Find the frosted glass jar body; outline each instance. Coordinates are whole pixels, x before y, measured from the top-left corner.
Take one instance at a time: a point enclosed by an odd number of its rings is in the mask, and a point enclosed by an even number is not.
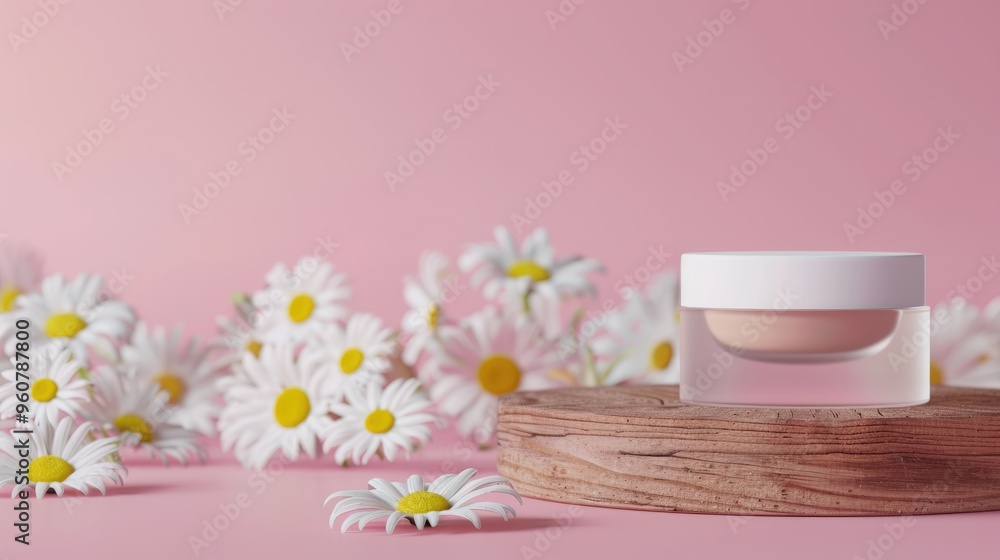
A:
[[[688,403],[726,406],[813,407],[899,407],[925,403],[929,399],[930,373],[929,342],[930,308],[925,306],[900,309],[759,310],[747,309],[710,309],[681,307],[680,356],[680,398]]]

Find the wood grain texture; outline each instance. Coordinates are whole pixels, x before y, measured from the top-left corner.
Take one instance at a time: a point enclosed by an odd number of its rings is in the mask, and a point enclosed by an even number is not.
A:
[[[930,403],[918,407],[871,409],[780,409],[704,407],[679,402],[677,386],[636,386],[597,389],[577,388],[510,394],[500,400],[498,469],[525,496],[576,504],[632,509],[744,515],[856,516],[924,514],[1000,510],[1000,390],[934,387]]]

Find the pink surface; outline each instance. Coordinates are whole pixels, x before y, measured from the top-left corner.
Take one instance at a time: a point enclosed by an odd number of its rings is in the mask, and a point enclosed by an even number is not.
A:
[[[559,249],[596,256],[608,265],[601,298],[616,298],[615,285],[646,274],[662,250],[674,268],[682,251],[772,249],[910,250],[928,255],[928,298],[936,302],[961,284],[978,304],[1000,292],[995,256],[998,228],[995,170],[1000,116],[997,111],[999,3],[982,0],[925,3],[897,0],[833,2],[655,1],[362,2],[173,2],[17,0],[0,3],[0,27],[8,42],[0,51],[0,233],[44,251],[50,271],[91,271],[118,278],[119,293],[153,323],[180,323],[210,333],[215,315],[228,312],[230,291],[256,288],[270,264],[328,247],[337,267],[351,274],[357,295],[354,305],[394,321],[403,311],[400,280],[427,247],[451,251],[489,236],[493,224],[546,226]],[[527,501],[516,523],[489,522],[480,534],[450,526],[431,535],[342,535],[326,530],[322,499],[330,490],[364,485],[367,478],[436,469],[452,445],[440,436],[434,450],[411,463],[341,470],[299,467],[274,482],[203,557],[331,556],[515,557],[568,506]],[[108,551],[101,557],[186,557],[188,535],[247,486],[247,474],[233,465],[216,463],[204,469],[133,468],[129,487],[82,503],[71,515],[63,501],[46,499],[36,507],[34,558],[76,557],[79,538]],[[886,519],[753,519],[733,533],[727,518],[587,509],[543,557],[649,555],[680,557],[852,558],[885,532]],[[920,518],[884,558],[984,557],[998,548],[997,514]],[[414,149],[435,150],[391,189],[384,176]],[[348,57],[343,50],[367,26],[373,37]],[[24,556],[8,548],[10,526],[3,522],[1,555]],[[494,457],[486,453],[468,462],[488,468]],[[201,208],[185,220],[181,204]],[[66,155],[81,143],[86,156]],[[753,172],[743,183],[737,168]]]

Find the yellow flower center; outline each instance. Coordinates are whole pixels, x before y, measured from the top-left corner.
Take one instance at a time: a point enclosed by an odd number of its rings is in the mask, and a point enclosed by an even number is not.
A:
[[[505,356],[499,355],[494,355],[483,360],[478,369],[478,380],[484,390],[495,395],[502,395],[515,391],[519,385],[521,376],[521,371],[513,361]]]
[[[518,260],[511,265],[508,270],[509,277],[528,277],[537,282],[547,281],[551,276],[545,268],[530,260]]]
[[[41,378],[34,382],[31,387],[31,394],[33,399],[37,402],[47,402],[52,400],[56,396],[58,389],[57,385],[51,378]]]
[[[61,337],[70,338],[74,337],[87,326],[85,321],[75,314],[71,313],[62,313],[51,316],[44,325],[44,331],[49,338],[57,338]]]
[[[385,433],[389,431],[393,428],[395,421],[393,414],[386,410],[382,409],[376,409],[367,416],[365,422],[365,427],[369,432],[379,434]]]
[[[181,401],[185,393],[186,387],[184,381],[176,375],[170,372],[164,372],[155,378],[155,382],[159,385],[160,389],[169,393],[169,397],[168,404],[175,405]]]
[[[409,494],[400,499],[396,506],[396,511],[409,515],[424,514],[435,511],[445,511],[451,508],[451,504],[441,495],[433,492],[425,491],[417,491]]]
[[[251,340],[245,344],[245,349],[256,357],[259,358],[262,347],[262,343],[255,340]]]
[[[15,285],[7,285],[0,288],[0,312],[8,312],[12,310],[14,306],[14,300],[22,293]]]
[[[275,419],[279,425],[287,428],[291,428],[299,425],[309,416],[311,409],[309,398],[303,390],[294,387],[286,389],[277,397],[274,407],[274,413]]]
[[[937,362],[932,360],[930,363],[930,383],[933,385],[939,385],[943,383],[943,371],[941,367]]]
[[[430,308],[428,309],[427,320],[429,326],[433,329],[437,327],[439,322],[441,309],[437,304],[431,304]]]
[[[343,372],[347,374],[351,374],[357,371],[364,361],[364,353],[359,349],[355,347],[351,347],[344,351],[340,360],[340,367]]]
[[[115,419],[114,424],[115,428],[120,432],[129,432],[140,435],[142,443],[149,443],[153,441],[153,432],[150,425],[142,418],[133,414],[124,414]]]
[[[658,370],[665,370],[672,361],[673,353],[673,348],[670,342],[664,341],[656,345],[653,349],[650,355],[650,363],[653,369]]]
[[[38,483],[59,483],[63,482],[76,471],[69,462],[60,457],[52,455],[44,455],[36,458],[31,461],[28,467],[28,478],[31,482]]]
[[[312,297],[306,294],[297,294],[291,301],[288,308],[288,314],[290,319],[294,322],[301,323],[309,319],[313,312],[315,307],[315,302]]]

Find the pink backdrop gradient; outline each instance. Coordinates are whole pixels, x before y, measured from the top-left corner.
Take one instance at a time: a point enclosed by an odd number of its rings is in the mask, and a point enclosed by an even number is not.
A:
[[[121,295],[153,323],[182,323],[203,334],[214,332],[214,316],[228,312],[230,291],[257,288],[270,264],[314,251],[319,237],[337,243],[331,259],[354,280],[354,308],[374,311],[393,323],[402,313],[401,277],[414,270],[420,250],[437,247],[455,254],[467,243],[489,239],[493,225],[506,224],[565,169],[573,181],[531,223],[548,228],[560,251],[585,253],[607,263],[601,297],[613,297],[615,284],[644,265],[651,248],[669,251],[673,268],[688,250],[797,249],[905,250],[927,253],[930,303],[974,276],[998,249],[1000,192],[995,173],[1000,131],[998,21],[1000,4],[986,0],[930,1],[912,13],[916,0],[813,2],[740,0],[630,1],[389,2],[243,1],[220,16],[213,2],[68,1],[53,17],[38,16],[53,0],[19,0],[0,3],[0,177],[0,232],[45,254],[49,271],[124,273],[131,278]],[[582,556],[619,535],[648,536],[646,550],[721,553],[788,537],[775,558],[851,558],[883,530],[876,520],[758,520],[748,530],[731,533],[722,518],[639,514],[587,509],[586,529],[564,549]],[[936,518],[886,558],[938,557],[930,542],[963,546],[965,559],[997,547],[996,514]],[[207,515],[192,492],[173,500],[153,492],[157,509],[128,505],[144,512],[135,529],[120,510],[107,534],[156,529],[153,545],[185,527],[157,516]],[[383,175],[439,127],[444,139],[409,178],[392,190]],[[852,243],[843,228],[898,179],[907,190]],[[201,212],[186,222],[179,209],[234,159],[241,170]],[[716,184],[765,144],[773,150],[746,183],[724,201]],[[52,166],[104,120],[109,133],[70,173],[59,175]],[[284,108],[294,116],[252,160],[240,145]],[[584,171],[573,152],[601,135],[607,119],[627,126]],[[531,538],[531,527],[506,549],[481,546],[510,536],[502,531],[461,538],[485,557],[518,557],[516,545]],[[949,128],[958,136],[917,179],[903,167]],[[778,123],[823,88],[831,93],[797,129]],[[348,59],[342,50],[367,23],[378,35]],[[310,536],[332,548],[351,542],[357,552],[382,538],[342,540],[325,532]],[[325,520],[318,507],[292,513],[291,498],[281,506],[319,532]],[[160,70],[133,108],[116,99],[143,83],[149,68]],[[679,69],[675,54],[713,33],[718,36]],[[477,109],[459,120],[450,109],[478,91]],[[986,279],[976,297],[980,304],[1000,292],[1000,277]],[[33,17],[46,23],[25,41],[14,38]],[[530,501],[525,512],[554,512],[565,507]],[[385,26],[369,23],[389,5],[397,12]],[[356,469],[348,475],[355,484],[384,471]],[[884,36],[878,21],[891,22],[895,8],[898,28]],[[204,504],[213,509],[221,499],[208,492]],[[547,13],[571,12],[553,25]],[[243,478],[243,472],[229,465],[226,476]],[[171,478],[204,476],[169,470]],[[325,492],[344,481],[323,482]]]
[[[988,0],[925,4],[885,41],[876,22],[891,18],[893,2],[768,3],[700,2],[586,2],[553,29],[545,17],[559,2],[409,2],[350,63],[340,50],[387,2],[245,2],[221,19],[208,1],[182,4],[116,1],[69,3],[26,44],[0,49],[0,172],[4,178],[1,231],[44,252],[51,271],[127,271],[133,278],[123,295],[155,323],[181,322],[208,333],[214,315],[227,311],[231,290],[257,287],[271,263],[312,251],[318,236],[340,243],[332,260],[355,279],[356,306],[396,318],[402,313],[401,280],[425,247],[452,251],[488,237],[493,224],[505,224],[565,168],[575,180],[532,224],[549,228],[559,250],[585,253],[606,261],[605,293],[659,245],[676,257],[685,250],[797,249],[911,250],[927,253],[931,302],[976,272],[981,258],[996,253],[1000,196],[994,172],[1000,116],[996,108],[1000,56],[993,24],[1000,8]],[[284,106],[296,117],[201,213],[186,224],[177,208],[239,154],[239,146]],[[852,245],[842,227],[896,179],[904,179],[909,190]],[[445,130],[448,139],[393,193],[383,175],[437,127]],[[780,149],[725,203],[715,185],[771,136]],[[74,171],[58,180],[51,164],[107,117],[115,128]],[[901,171],[904,162],[931,145],[939,127],[950,127],[962,137],[915,183]],[[583,173],[569,161],[574,151],[601,133],[605,119],[617,117],[629,127]],[[672,57],[725,8],[736,17],[701,55],[679,71]],[[789,140],[775,129],[775,122],[807,101],[811,87],[823,85],[834,94]],[[454,131],[443,115],[489,75],[502,84]],[[111,108],[117,98],[141,83],[149,65],[168,74],[125,119]],[[4,32],[20,32],[22,19],[41,9],[34,1],[17,1],[1,7]],[[986,284],[982,298],[1000,293],[1000,281]]]

